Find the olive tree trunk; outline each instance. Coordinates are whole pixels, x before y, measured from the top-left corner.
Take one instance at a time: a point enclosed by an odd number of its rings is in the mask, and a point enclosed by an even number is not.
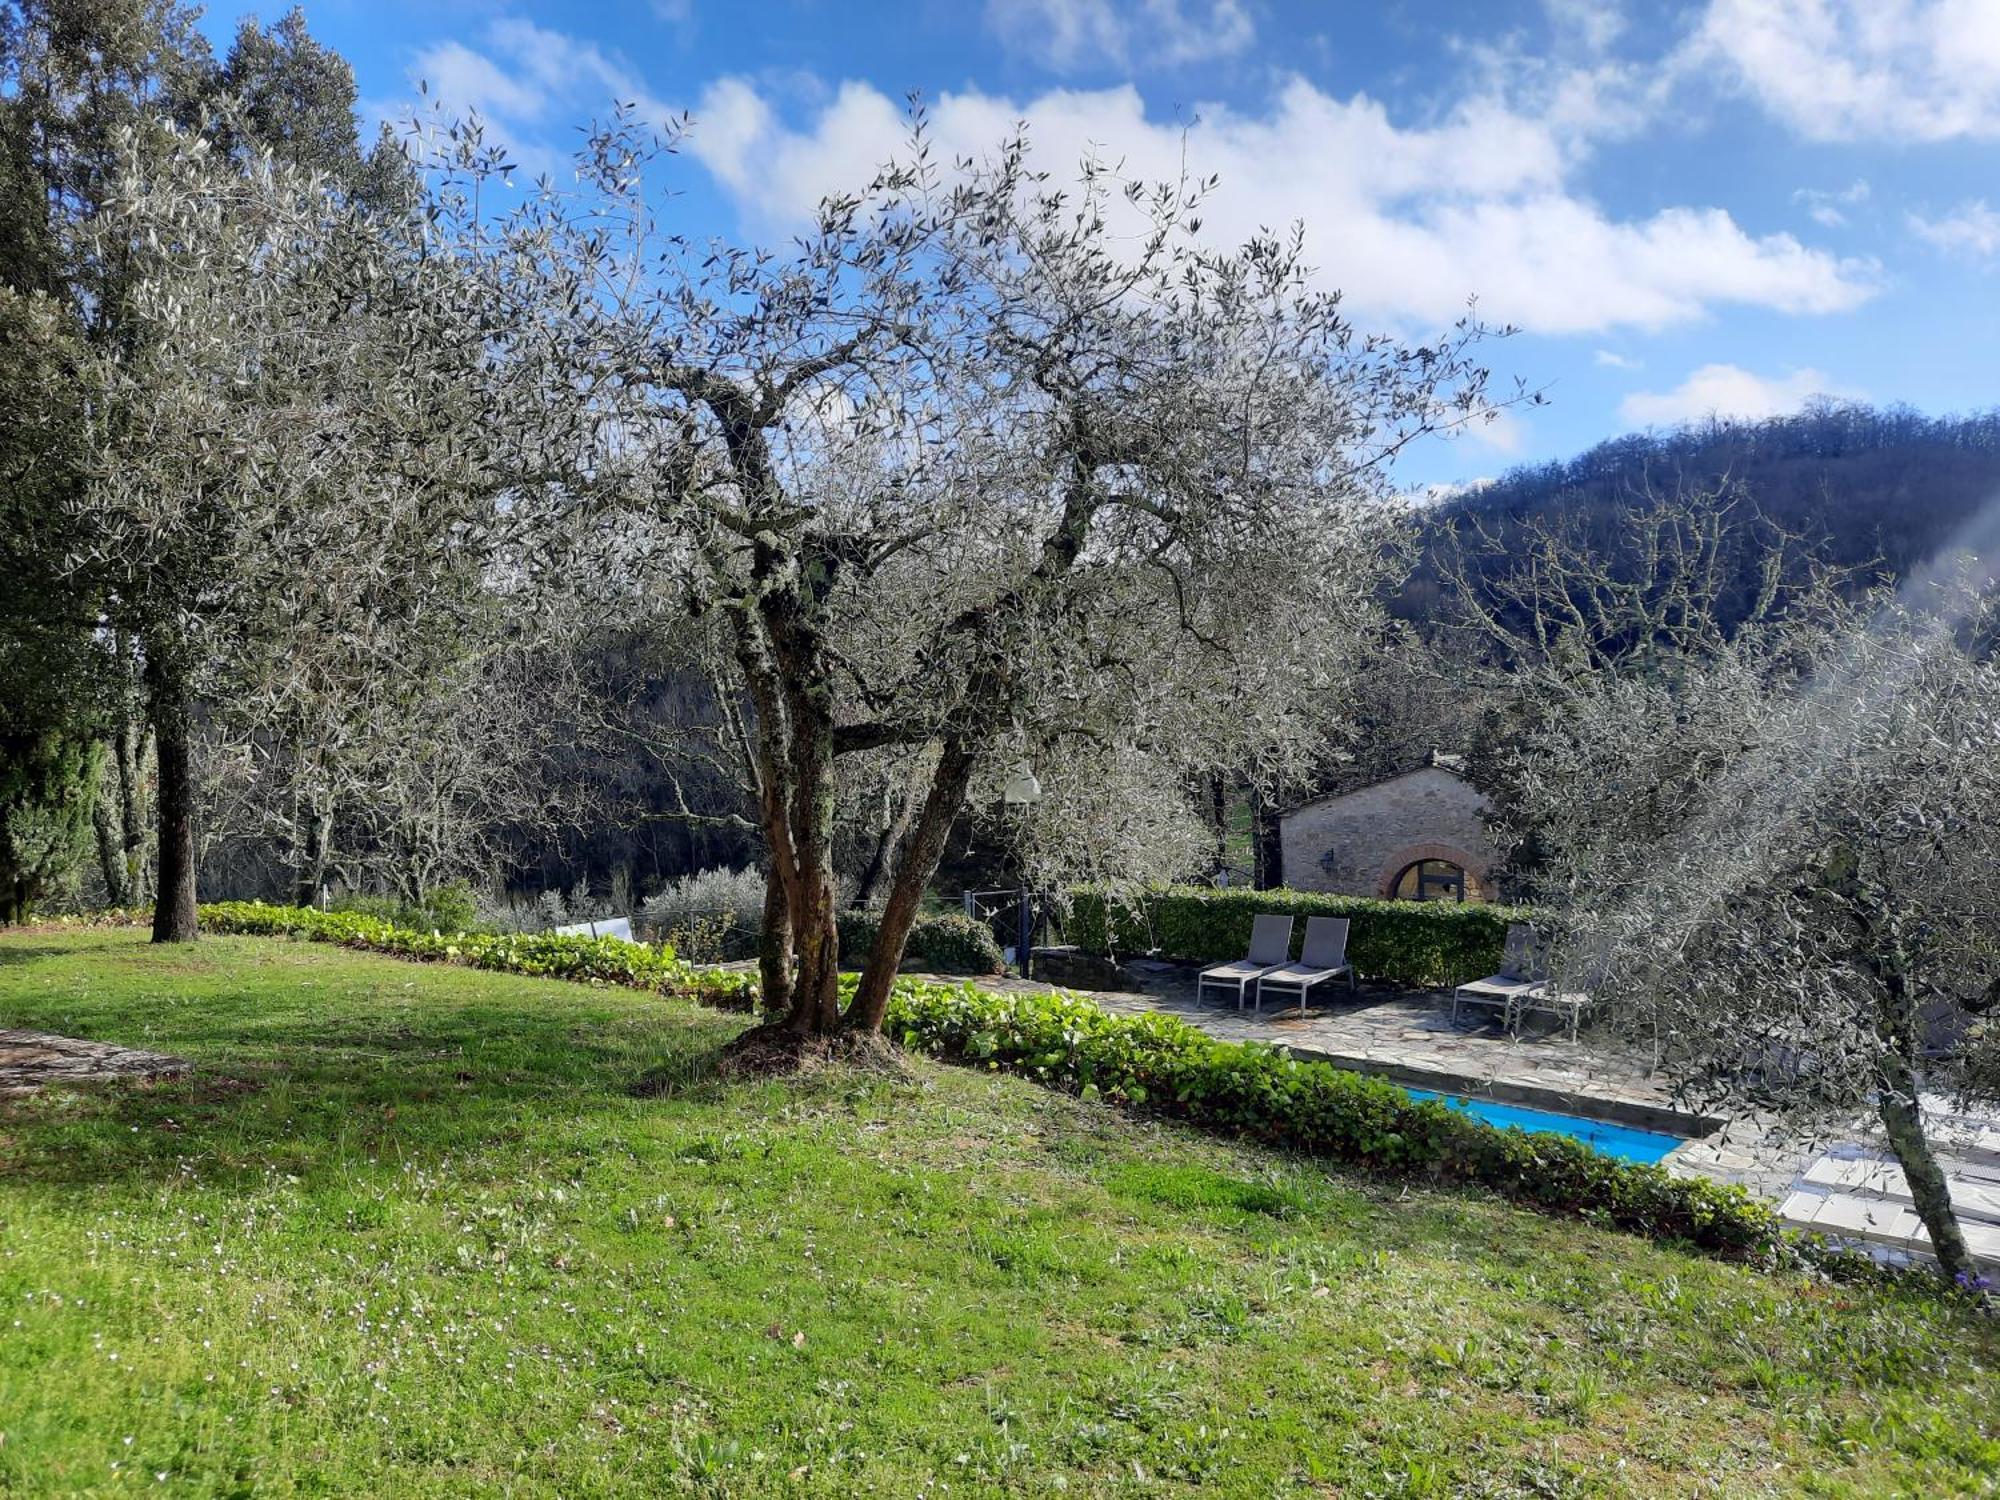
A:
[[[1922,1124],[1916,1066],[1919,1021],[1902,978],[1900,964],[1893,961],[1877,969],[1883,986],[1881,1032],[1885,1045],[1877,1063],[1877,1110],[1890,1146],[1904,1174],[1915,1210],[1929,1235],[1933,1251],[1945,1275],[1957,1279],[1970,1279],[1975,1269],[1951,1201],[1948,1181],[1936,1158]]]
[[[846,1020],[850,1030],[873,1031],[880,1029],[911,930],[920,911],[923,896],[940,862],[953,822],[964,803],[978,756],[963,739],[945,742],[920,812],[906,844],[881,915],[876,940]]]
[[[331,854],[331,837],[333,822],[331,799],[314,796],[299,812],[299,844],[294,874],[294,901],[296,905],[309,907],[316,904],[325,881]]]
[[[192,942],[198,935],[196,887],[195,790],[191,740],[191,706],[184,682],[166,665],[149,660],[146,672],[149,716],[153,727],[158,777],[156,798],[158,877],[152,937],[154,943]]]

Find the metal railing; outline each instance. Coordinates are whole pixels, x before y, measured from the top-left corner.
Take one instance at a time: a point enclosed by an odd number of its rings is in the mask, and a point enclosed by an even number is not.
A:
[[[671,917],[652,917],[640,912],[633,917],[635,935],[644,934],[647,941],[671,943],[679,957],[700,965],[746,960],[757,956],[761,933],[761,912],[747,913],[732,907],[678,909]]]
[[[1029,975],[1033,949],[1048,936],[1051,903],[1047,894],[1018,888],[963,891],[961,899],[965,915],[988,926],[1009,962],[1025,977]]]

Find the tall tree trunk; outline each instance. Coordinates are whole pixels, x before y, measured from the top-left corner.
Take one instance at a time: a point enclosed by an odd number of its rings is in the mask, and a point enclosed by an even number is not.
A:
[[[796,693],[789,709],[793,731],[790,764],[792,794],[787,808],[793,863],[790,909],[791,935],[796,964],[787,1028],[802,1035],[827,1035],[836,1029],[839,1021],[839,951],[837,917],[837,889],[832,856],[833,835],[832,720],[829,702],[824,720],[818,721],[817,705],[804,703]]]
[[[789,903],[783,881],[774,869],[767,872],[759,957],[762,1007],[767,1018],[789,1014],[792,1002],[793,956]]]
[[[113,798],[105,794],[106,789],[101,786],[91,812],[101,873],[105,888],[107,904],[113,907],[126,907],[130,902],[129,889],[121,829],[117,820],[117,808]],[[116,773],[114,761],[111,773],[115,783]]]
[[[132,713],[121,722],[116,746],[119,766],[120,814],[127,899],[132,904],[144,903],[152,890],[145,850],[150,819],[145,776],[147,758],[152,748],[144,722]]]
[[[1283,885],[1285,877],[1282,852],[1281,823],[1278,803],[1254,782],[1251,789],[1252,834],[1254,865],[1254,884],[1257,889],[1274,889]]]
[[[1933,1153],[1922,1126],[1913,1073],[1905,1066],[1895,1066],[1879,1071],[1877,1111],[1894,1154],[1903,1171],[1917,1213],[1929,1235],[1934,1252],[1945,1276],[1970,1279],[1974,1272],[1973,1262],[1951,1203],[1948,1182]]]
[[[968,741],[946,741],[919,814],[900,861],[877,930],[877,937],[846,1020],[848,1028],[869,1033],[880,1029],[910,932],[920,911],[923,895],[939,864],[954,820],[963,806],[977,758]]]
[[[885,792],[881,820],[869,859],[856,886],[853,902],[856,907],[872,907],[885,878],[896,862],[895,857],[908,829],[913,803],[906,790]]]
[[[196,892],[195,796],[191,740],[191,711],[184,683],[170,668],[149,658],[146,673],[149,715],[152,721],[158,769],[157,811],[158,881],[152,936],[154,943],[191,942],[198,936]]]
[[[1948,1184],[1922,1128],[1917,1061],[1920,1053],[1919,1018],[1909,984],[1908,954],[1897,915],[1865,877],[1860,853],[1844,843],[1830,851],[1823,875],[1827,890],[1839,899],[1840,908],[1857,940],[1855,954],[1874,976],[1878,1050],[1874,1067],[1878,1117],[1907,1182],[1914,1208],[1930,1236],[1933,1251],[1946,1277],[1970,1277],[1974,1268],[1951,1203]]]
[[[109,795],[102,786],[92,811],[100,868],[110,906],[125,907],[142,904],[146,894],[144,851],[147,831],[147,814],[144,777],[147,748],[144,727],[134,716],[140,710],[122,692],[118,720],[113,729],[105,773],[110,778]]]
[[[1228,790],[1225,778],[1218,772],[1207,777],[1206,797],[1208,814],[1214,841],[1213,874],[1219,881],[1228,869]]]
[[[313,796],[300,813],[300,842],[294,874],[294,903],[300,906],[313,906],[317,903],[325,878],[330,855],[331,831],[333,821],[331,800]]]

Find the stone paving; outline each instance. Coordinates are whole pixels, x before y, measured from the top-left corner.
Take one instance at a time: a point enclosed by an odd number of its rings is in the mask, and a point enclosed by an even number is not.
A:
[[[1121,970],[1128,988],[1082,990],[1108,1009],[1128,1013],[1159,1011],[1175,1014],[1217,1037],[1283,1045],[1297,1054],[1391,1077],[1399,1082],[1533,1106],[1568,1110],[1587,1102],[1596,1116],[1643,1127],[1688,1131],[1713,1129],[1718,1122],[1678,1108],[1648,1059],[1589,1037],[1573,1043],[1561,1031],[1537,1029],[1532,1023],[1517,1036],[1501,1029],[1490,1012],[1466,1010],[1456,1026],[1450,1019],[1450,991],[1407,991],[1364,983],[1352,998],[1344,986],[1322,986],[1305,1012],[1294,1006],[1238,1011],[1232,1004],[1196,1003],[1194,968],[1137,959]],[[992,983],[1009,988],[1051,988],[1003,979]]]
[[[104,1043],[18,1029],[0,1031],[0,1095],[27,1093],[52,1084],[76,1084],[115,1078],[160,1078],[186,1073],[192,1065],[173,1056]]]

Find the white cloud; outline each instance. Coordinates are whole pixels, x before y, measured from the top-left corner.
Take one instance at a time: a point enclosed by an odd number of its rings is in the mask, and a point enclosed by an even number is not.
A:
[[[1543,8],[1559,38],[1573,38],[1590,52],[1602,52],[1610,48],[1625,30],[1627,23],[1623,0],[1543,0]]]
[[[1594,363],[1598,366],[1630,371],[1641,368],[1641,362],[1632,358],[1608,349],[1599,349],[1594,352]]]
[[[1700,24],[1674,65],[1686,76],[1718,66],[1773,114],[1806,138],[1822,141],[1869,139],[1929,141],[2000,136],[2000,7],[1991,0],[1711,0]]]
[[[484,51],[451,39],[420,51],[408,71],[411,84],[421,83],[448,120],[478,114],[490,142],[506,146],[530,174],[562,174],[575,140],[568,128],[607,114],[615,103],[636,104],[641,116],[657,127],[672,111],[648,93],[629,66],[596,45],[519,18],[501,18],[490,23],[480,38]]]
[[[1211,236],[1226,241],[1303,218],[1311,254],[1358,313],[1374,321],[1435,324],[1456,318],[1474,293],[1482,316],[1551,335],[1685,323],[1729,303],[1809,315],[1851,309],[1873,294],[1873,267],[1808,247],[1789,234],[1752,235],[1719,208],[1672,207],[1640,219],[1614,219],[1570,184],[1585,152],[1577,136],[1544,115],[1517,112],[1494,96],[1473,97],[1437,123],[1404,128],[1365,94],[1341,100],[1296,77],[1282,83],[1268,110],[1254,115],[1203,105],[1189,123],[1152,121],[1136,89],[1056,90],[1024,103],[975,91],[940,96],[930,111],[935,153],[942,158],[989,153],[1022,118],[1030,121],[1038,162],[1057,173],[1088,153],[1121,163],[1128,177],[1176,179],[1184,166],[1222,179],[1204,214]],[[711,86],[698,105],[690,149],[754,217],[773,227],[797,223],[832,189],[865,181],[902,143],[901,108],[869,84],[849,82],[795,127],[751,83],[727,78]]]
[[[1137,88],[1057,89],[1023,101],[973,90],[940,96],[929,110],[937,158],[987,155],[1027,118],[1040,165],[1059,174],[1087,154],[1149,181],[1216,172],[1222,185],[1203,211],[1211,238],[1228,242],[1303,218],[1311,255],[1369,325],[1427,329],[1456,319],[1476,294],[1481,317],[1555,335],[1682,325],[1734,304],[1805,315],[1847,311],[1874,294],[1876,267],[1806,245],[1790,234],[1752,234],[1719,207],[1673,206],[1639,218],[1614,217],[1576,185],[1595,143],[1635,128],[1627,64],[1603,59],[1587,68],[1550,64],[1510,80],[1490,66],[1449,114],[1417,124],[1398,123],[1369,95],[1331,96],[1299,77],[1279,78],[1267,106],[1247,112],[1209,104],[1172,119],[1152,119]],[[868,83],[786,85],[724,77],[702,92],[688,149],[762,230],[787,230],[807,217],[825,194],[862,185],[905,140],[904,106]],[[626,100],[653,125],[672,115],[621,58],[587,41],[519,19],[501,19],[469,41],[445,40],[420,54],[413,69],[452,114],[475,109],[530,173],[560,175],[574,143],[571,128]],[[1248,42],[1247,11],[1206,0],[1038,0],[1071,15],[1075,36],[1133,48],[1145,21],[1149,49]],[[1550,1],[1587,28],[1597,5]]]
[[[1793,194],[1793,201],[1804,206],[1812,219],[1823,227],[1834,228],[1846,225],[1847,211],[1867,201],[1871,192],[1870,184],[1864,179],[1857,179],[1846,188],[1838,190],[1800,189]]]
[[[1797,410],[1814,396],[1852,396],[1858,393],[1838,388],[1816,369],[1799,369],[1781,377],[1764,377],[1729,363],[1712,363],[1696,369],[1677,387],[1667,392],[1636,392],[1627,396],[1620,405],[1620,416],[1632,426],[1670,426],[1715,416],[1758,419]]]
[[[1911,232],[1924,241],[1945,252],[1980,261],[1991,259],[2000,253],[2000,211],[1993,210],[1982,198],[1962,202],[1940,217],[1931,219],[1912,212],[1907,220]]]
[[[1006,48],[1061,73],[1096,67],[1131,68],[1142,66],[1170,67],[1216,61],[1242,53],[1254,41],[1255,27],[1241,0],[1062,0],[986,0],[986,24]]]
[[[1527,425],[1513,409],[1500,408],[1487,415],[1483,420],[1469,424],[1464,430],[1465,436],[1479,445],[1501,455],[1509,456],[1519,453],[1526,444],[1529,434]]]

